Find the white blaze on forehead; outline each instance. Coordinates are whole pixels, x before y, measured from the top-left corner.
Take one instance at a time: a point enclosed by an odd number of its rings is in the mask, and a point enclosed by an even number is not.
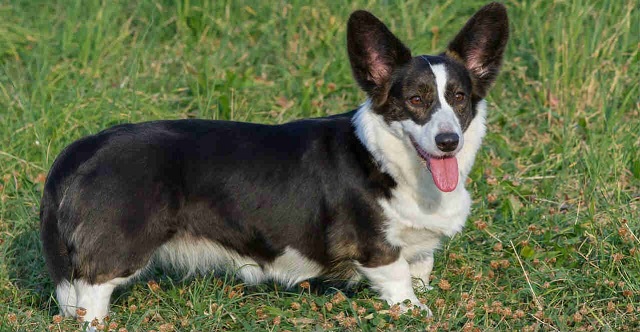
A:
[[[433,65],[429,64],[433,73],[435,77],[438,98],[440,103],[441,107],[449,109],[453,111],[452,107],[448,104],[445,97],[446,87],[448,76],[447,70],[443,64],[439,64]]]
[[[439,108],[432,117],[432,119],[435,123],[435,127],[438,133],[453,132],[457,133],[460,136],[462,136],[462,130],[457,116],[452,107],[447,101],[445,96],[448,77],[448,72],[444,64],[438,64],[432,65],[430,62],[429,65],[434,75],[436,84],[437,94],[439,102]]]

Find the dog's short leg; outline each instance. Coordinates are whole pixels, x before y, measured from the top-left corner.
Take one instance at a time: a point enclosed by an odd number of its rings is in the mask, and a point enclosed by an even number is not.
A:
[[[433,288],[429,285],[430,279],[430,275],[432,271],[434,262],[433,252],[425,255],[416,261],[410,263],[410,273],[413,279],[413,283],[414,287],[419,288],[423,288],[426,290],[430,290]]]
[[[76,292],[73,284],[66,280],[62,280],[56,287],[56,298],[58,302],[58,306],[60,309],[60,315],[64,317],[68,316],[72,317],[76,315]]]
[[[95,319],[102,321],[107,315],[108,317],[110,298],[112,293],[116,287],[126,283],[136,275],[137,273],[131,276],[120,278],[116,278],[100,284],[90,284],[82,279],[74,280],[73,284],[76,293],[77,307],[86,310],[82,320],[91,322]]]
[[[73,281],[76,294],[77,302],[77,306],[80,310],[80,312],[84,311],[83,320],[89,322],[95,319],[101,321],[108,315],[109,303],[111,295],[118,283],[110,282],[99,284],[90,284],[81,279]]]
[[[379,293],[381,298],[385,300],[391,305],[401,303],[401,307],[404,312],[408,309],[402,302],[408,299],[414,305],[419,307],[423,310],[430,312],[427,306],[421,303],[416,296],[412,287],[412,283],[409,264],[404,258],[399,257],[397,261],[387,265],[375,267],[365,267],[361,266],[359,269],[372,285]]]

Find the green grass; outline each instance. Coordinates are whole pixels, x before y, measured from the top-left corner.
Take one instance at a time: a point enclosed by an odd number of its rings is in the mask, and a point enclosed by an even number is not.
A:
[[[640,11],[636,1],[528,0],[507,2],[513,29],[502,74],[489,97],[489,133],[467,185],[474,198],[473,212],[464,231],[447,242],[437,254],[431,291],[419,294],[435,312],[433,319],[410,315],[398,316],[363,286],[345,299],[336,291],[315,293],[302,289],[286,292],[270,285],[245,290],[239,282],[220,277],[204,276],[185,281],[154,273],[157,284],[141,282],[121,290],[114,295],[112,325],[132,331],[266,330],[361,330],[414,329],[443,330],[640,330]],[[73,320],[53,321],[57,309],[40,250],[38,235],[38,209],[44,177],[59,150],[75,140],[114,124],[159,119],[200,118],[279,123],[298,118],[334,114],[355,108],[365,97],[352,80],[345,48],[345,23],[351,10],[365,8],[374,12],[418,54],[439,52],[483,1],[430,1],[362,1],[317,3],[272,1],[178,1],[12,0],[0,5],[0,331],[78,330]]]

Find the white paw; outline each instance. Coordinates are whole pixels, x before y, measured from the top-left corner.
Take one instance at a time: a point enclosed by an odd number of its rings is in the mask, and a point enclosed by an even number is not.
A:
[[[419,302],[412,301],[412,303],[408,304],[400,303],[398,304],[400,308],[400,312],[404,314],[411,311],[412,310],[416,307],[420,309],[421,311],[425,311],[426,312],[428,317],[432,317],[432,313],[428,306]]]
[[[429,291],[433,289],[433,287],[429,285],[429,278],[419,278],[415,277],[413,278],[412,279],[412,284],[414,288],[425,291]]]

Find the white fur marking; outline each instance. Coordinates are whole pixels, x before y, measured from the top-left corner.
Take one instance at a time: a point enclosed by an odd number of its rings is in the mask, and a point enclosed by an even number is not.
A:
[[[414,287],[421,288],[428,290],[433,289],[429,284],[430,280],[430,276],[433,268],[434,262],[433,252],[431,252],[418,261],[410,263],[410,272],[413,279],[413,283]]]
[[[197,272],[204,273],[210,272],[218,267],[234,269],[235,273],[248,284],[255,284],[259,283],[265,279],[265,275],[256,261],[248,257],[242,256],[235,251],[228,249],[217,243],[209,240],[187,236],[183,236],[170,241],[159,248],[156,254],[156,260],[162,263],[171,265],[181,271],[186,272],[187,276],[191,276]]]
[[[440,107],[432,116],[429,122],[433,122],[433,137],[439,133],[454,132],[459,136],[461,140],[459,144],[458,150],[454,151],[457,153],[463,144],[462,137],[462,129],[458,119],[451,105],[447,101],[445,96],[446,92],[446,86],[448,78],[448,73],[445,66],[442,64],[433,65],[429,64],[435,77],[438,96]]]
[[[465,144],[462,149],[457,155],[459,167],[459,170],[462,180],[465,180],[469,173],[474,163],[476,155],[479,149],[486,132],[486,127],[485,123],[486,119],[487,107],[485,99],[478,102],[476,109],[476,115],[463,135],[464,136]]]
[[[323,269],[319,264],[305,257],[298,251],[292,248],[287,247],[282,255],[276,258],[272,263],[265,266],[264,270],[268,277],[277,281],[289,287],[291,287],[304,280],[316,277],[322,273]]]
[[[76,280],[74,283],[74,287],[76,291],[76,295],[77,301],[76,306],[79,308],[83,308],[87,311],[83,317],[84,321],[91,321],[95,319],[101,320],[108,315],[110,297],[117,284],[113,283],[110,283],[91,285],[82,280]]]
[[[76,292],[72,284],[65,280],[56,285],[56,297],[60,311],[60,315],[64,317],[69,316],[75,316],[76,306]]]
[[[446,70],[446,67],[442,64],[433,65],[429,64],[430,67],[435,77],[438,98],[442,108],[447,108],[451,110],[453,109],[447,102],[445,97],[446,89],[446,85],[448,77],[448,74]]]
[[[371,268],[367,268],[359,265],[358,268],[371,283],[373,288],[379,293],[381,298],[386,301],[391,305],[403,302],[408,299],[412,304],[417,306],[424,310],[429,310],[425,305],[420,302],[416,296],[412,287],[412,283],[409,265],[405,259],[399,258],[396,262],[383,266]]]
[[[83,321],[91,321],[95,319],[102,321],[107,315],[108,317],[110,298],[112,293],[115,288],[128,282],[137,276],[142,271],[138,271],[132,276],[124,278],[116,278],[101,284],[88,284],[85,280],[79,279],[73,281],[73,287],[75,291],[76,304],[72,307],[70,306],[66,308],[73,310],[72,316],[76,316],[76,308],[83,308],[87,311],[83,317]]]
[[[91,285],[82,279],[77,279],[70,282],[65,280],[59,283],[56,287],[56,297],[62,316],[77,317],[76,309],[80,308],[86,309],[86,314],[82,317],[86,322],[95,319],[101,320],[108,315],[109,302],[111,294],[116,287],[127,283],[141,274],[145,269],[141,269],[129,277],[121,278],[116,278],[102,284],[95,284]]]
[[[156,259],[162,263],[168,263],[190,275],[197,272],[204,273],[210,272],[217,268],[232,269],[238,277],[248,284],[256,284],[271,279],[290,287],[304,280],[315,277],[321,274],[323,269],[319,264],[305,257],[295,249],[286,246],[283,254],[270,263],[261,268],[254,259],[244,256],[213,241],[186,236],[171,241],[161,247],[156,254]]]

